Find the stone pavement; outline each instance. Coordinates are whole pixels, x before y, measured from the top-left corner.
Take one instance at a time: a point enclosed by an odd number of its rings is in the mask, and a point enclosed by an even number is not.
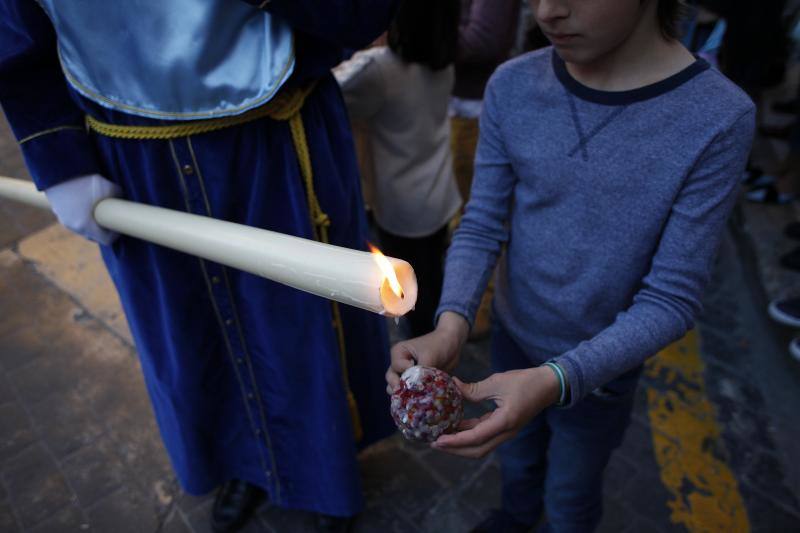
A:
[[[117,532],[207,532],[211,497],[191,497],[180,492],[160,441],[129,334],[95,247],[59,228],[49,214],[0,200],[0,532],[112,531]],[[736,218],[722,251],[697,336],[692,335],[649,363],[638,392],[633,422],[609,466],[605,482],[605,517],[599,531],[799,531],[800,515],[796,415],[800,378],[797,364],[786,357],[777,331],[757,310],[760,289],[749,289],[758,274],[742,216]],[[494,458],[474,461],[446,456],[394,437],[365,451],[359,460],[368,505],[355,530],[367,532],[464,532],[475,524],[486,510],[499,503],[499,471]],[[277,509],[265,503],[246,531],[311,532],[311,521],[305,513]],[[488,376],[487,342],[468,344],[456,374],[466,381]],[[0,123],[0,175],[25,176],[21,158],[4,124]]]

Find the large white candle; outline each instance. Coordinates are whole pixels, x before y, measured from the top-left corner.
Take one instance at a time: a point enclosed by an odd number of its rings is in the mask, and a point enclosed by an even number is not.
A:
[[[396,294],[372,253],[349,249],[248,226],[119,199],[108,198],[96,204],[94,215],[98,224],[108,229],[248,272],[325,298],[390,316],[402,316],[413,308],[417,298],[417,281],[411,264],[399,259],[388,258],[402,290]],[[0,196],[40,207],[48,206],[45,195],[35,190],[32,183],[0,176]]]

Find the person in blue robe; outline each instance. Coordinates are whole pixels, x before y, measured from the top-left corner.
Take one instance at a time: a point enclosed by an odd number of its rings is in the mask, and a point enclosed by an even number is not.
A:
[[[88,175],[112,183],[126,199],[309,238],[314,237],[309,202],[288,122],[265,117],[209,132],[175,138],[143,140],[115,138],[86,129],[86,116],[108,125],[161,126],[240,115],[272,101],[273,96],[315,83],[301,110],[319,206],[328,215],[330,243],[363,250],[367,232],[353,144],[345,107],[330,68],[342,59],[343,50],[365,47],[389,25],[397,0],[274,0],[270,1],[186,0],[137,2],[0,0],[0,103],[18,140],[36,186],[47,193]],[[355,453],[393,431],[382,377],[389,360],[384,318],[354,308],[340,306],[345,348],[340,351],[331,302],[258,277],[123,235],[100,250],[117,288],[133,335],[161,434],[181,485],[188,494],[204,494],[224,484],[233,499],[258,486],[273,505],[311,511],[327,517],[352,517],[363,507]],[[240,525],[242,516],[236,515],[215,525],[221,531]],[[348,387],[357,402],[356,418],[348,407]],[[68,189],[71,199],[81,199],[80,189]]]

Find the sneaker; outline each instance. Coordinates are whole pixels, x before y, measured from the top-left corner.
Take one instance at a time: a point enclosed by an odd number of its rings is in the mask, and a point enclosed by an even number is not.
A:
[[[796,327],[800,328],[800,298],[786,298],[771,301],[768,308],[769,316],[779,323],[792,327]]]
[[[479,524],[470,531],[470,533],[528,533],[533,527],[518,522],[508,513],[499,509],[495,509],[490,511],[487,517]]]
[[[800,362],[800,337],[796,337],[791,340],[789,347],[789,351],[794,360]]]
[[[766,174],[759,170],[753,171],[745,171],[745,178],[742,182],[742,184],[751,190],[768,186],[773,184],[777,181],[777,177],[773,174]]]
[[[748,191],[750,192],[745,193],[745,197],[748,201],[756,203],[784,205],[788,204],[795,199],[795,194],[791,193],[785,193],[779,192],[775,186],[770,184]]]

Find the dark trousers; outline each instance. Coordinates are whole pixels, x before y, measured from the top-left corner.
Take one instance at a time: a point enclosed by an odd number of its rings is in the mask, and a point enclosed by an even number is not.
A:
[[[533,526],[545,515],[546,521],[539,531],[565,533],[587,533],[596,529],[602,514],[602,483],[603,473],[612,452],[621,442],[630,419],[636,385],[641,371],[641,367],[623,375],[568,409],[548,408],[535,418],[512,439],[499,447],[497,452],[501,465],[503,510],[510,514],[519,522]],[[495,326],[492,338],[492,371],[499,372],[530,367],[534,364],[500,326]]]
[[[439,302],[443,281],[443,267],[447,236],[447,224],[430,236],[416,238],[410,238],[394,235],[378,227],[378,231],[383,253],[387,255],[408,261],[414,268],[418,283],[418,292],[417,301],[414,309],[406,315],[412,336],[416,337],[430,332],[433,328],[434,315]]]

